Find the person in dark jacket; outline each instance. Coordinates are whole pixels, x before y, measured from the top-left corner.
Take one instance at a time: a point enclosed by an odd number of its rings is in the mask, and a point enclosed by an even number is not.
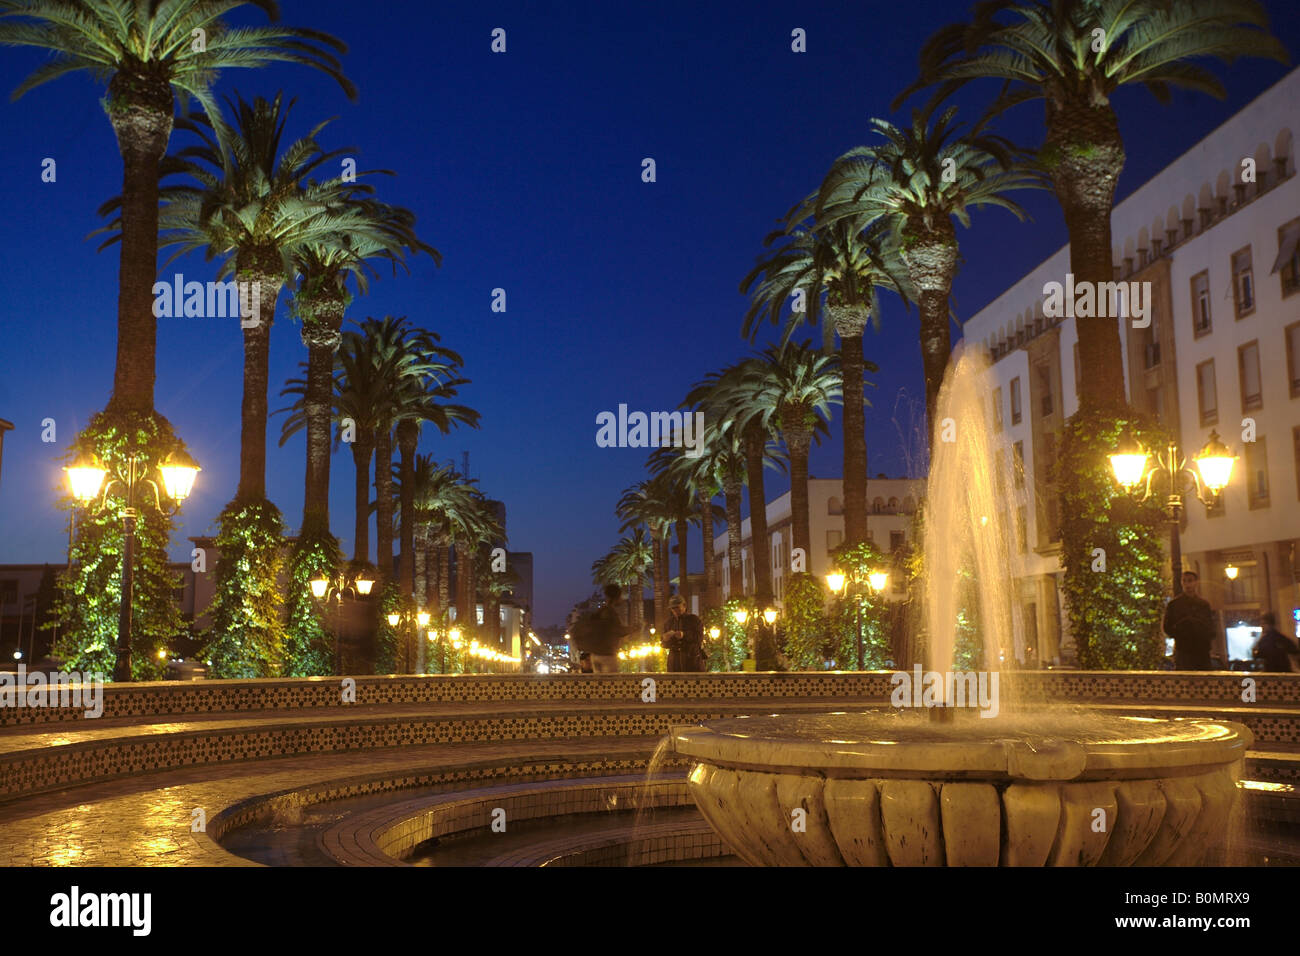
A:
[[[1291,655],[1300,654],[1300,644],[1277,629],[1277,618],[1271,611],[1262,616],[1262,634],[1252,651],[1253,657],[1263,661],[1265,665],[1264,670],[1270,672],[1292,672]]]
[[[670,615],[660,644],[668,651],[667,671],[672,672],[702,672],[704,668],[703,639],[703,626],[698,616],[686,612],[686,601],[679,595],[674,595],[669,602]]]
[[[1213,611],[1209,603],[1199,596],[1199,577],[1194,571],[1184,571],[1182,578],[1183,593],[1171,600],[1166,609],[1163,624],[1164,633],[1175,640],[1175,670],[1211,670],[1210,651],[1215,628]]]

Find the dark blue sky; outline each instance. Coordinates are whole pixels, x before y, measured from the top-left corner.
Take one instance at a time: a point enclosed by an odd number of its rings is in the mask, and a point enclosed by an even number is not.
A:
[[[590,589],[589,564],[618,540],[613,506],[622,488],[643,477],[644,451],[597,448],[595,416],[622,403],[643,411],[672,408],[702,375],[744,356],[739,285],[777,217],[815,186],[836,155],[867,140],[867,125],[913,77],[918,47],[939,25],[966,17],[968,2],[823,2],[806,11],[775,2],[614,4],[284,1],[283,21],[331,32],[351,44],[345,68],[362,92],[353,105],[329,79],[299,66],[224,73],[218,91],[298,97],[290,133],[337,115],[321,139],[327,147],[358,146],[361,167],[391,167],[399,176],[380,182],[381,196],[417,212],[421,237],[443,252],[443,267],[418,259],[411,276],[383,277],[348,315],[407,315],[463,354],[470,379],[462,399],[482,411],[483,429],[423,437],[422,448],[445,460],[469,451],[471,472],[488,494],[506,502],[511,548],[535,552],[536,621],[551,624]],[[64,561],[67,523],[55,507],[59,455],[111,391],[116,336],[117,251],[95,253],[96,206],[120,191],[122,169],[99,89],[88,77],[65,77],[0,108],[0,200],[5,287],[0,302],[0,415],[17,426],[6,438],[0,497],[0,562]],[[206,533],[237,483],[242,350],[237,322],[214,319],[160,319],[156,402],[205,468],[173,540],[173,555],[188,558],[187,536]],[[1115,98],[1129,155],[1119,191],[1125,195],[1283,75],[1286,68],[1264,60],[1218,69],[1229,91],[1225,102],[1181,92],[1164,108],[1139,88]],[[972,230],[959,232],[964,260],[954,291],[959,315],[971,315],[1065,241],[1065,229],[1054,197],[1022,193],[1034,221],[1023,225],[999,210],[976,216]],[[867,333],[866,355],[880,364],[867,421],[871,473],[905,474],[910,408],[923,395],[916,315],[886,299],[880,334]],[[295,532],[302,506],[303,437],[276,448],[281,418],[272,421],[267,490]],[[282,300],[272,338],[271,404],[306,353]],[[333,458],[332,527],[351,551],[353,467],[345,449]],[[36,52],[0,49],[0,91],[9,92],[41,61]],[[1022,106],[998,127],[1012,139],[1038,144],[1042,106]],[[1269,0],[1275,31],[1294,52],[1300,33],[1290,0]],[[813,452],[812,473],[839,476],[842,449],[836,439]],[[177,264],[189,279],[212,279],[215,270],[196,257]],[[806,29],[808,53],[790,52],[791,29]],[[507,30],[507,53],[490,53],[490,32]],[[39,180],[44,157],[57,160],[57,183]],[[491,312],[492,289],[506,289],[508,312]],[[40,441],[45,417],[56,421],[57,445]],[[656,159],[657,183],[642,183],[641,162]],[[699,537],[692,532],[691,562],[699,568]],[[981,103],[984,86],[958,102]],[[769,495],[785,490],[773,475]]]

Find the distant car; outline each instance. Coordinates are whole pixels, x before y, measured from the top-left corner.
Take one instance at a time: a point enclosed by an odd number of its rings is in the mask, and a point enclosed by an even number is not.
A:
[[[173,660],[168,663],[165,672],[165,680],[188,681],[202,680],[208,678],[208,669],[207,665],[197,661]]]

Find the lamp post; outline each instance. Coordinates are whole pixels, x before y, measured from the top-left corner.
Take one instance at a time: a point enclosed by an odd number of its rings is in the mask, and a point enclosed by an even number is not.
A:
[[[403,662],[410,663],[411,637],[418,641],[419,637],[418,632],[427,629],[431,616],[428,612],[421,609],[413,611],[409,610],[398,612],[392,612],[387,615],[387,620],[390,626],[397,628],[400,624],[404,624],[406,636],[403,640],[406,645],[403,656]]]
[[[315,600],[323,602],[335,601],[334,628],[336,660],[336,669],[340,675],[343,673],[339,622],[338,618],[345,593],[349,593],[358,598],[370,595],[375,580],[367,577],[363,572],[359,571],[351,582],[343,575],[330,579],[323,574],[309,581],[310,593]]]
[[[864,651],[860,596],[863,592],[863,586],[869,587],[872,593],[879,594],[888,584],[888,573],[879,570],[868,572],[865,576],[865,581],[861,580],[858,572],[847,574],[837,571],[826,574],[826,581],[829,589],[842,599],[850,595],[855,597],[856,646],[857,670],[861,672],[864,668]]]
[[[1157,478],[1161,478],[1166,490],[1165,509],[1170,524],[1170,547],[1174,597],[1182,592],[1181,578],[1182,566],[1180,524],[1183,508],[1183,491],[1189,477],[1196,497],[1209,508],[1215,503],[1230,479],[1236,457],[1221,441],[1216,431],[1212,431],[1207,443],[1193,459],[1196,469],[1191,468],[1175,443],[1171,440],[1152,466],[1148,467],[1149,453],[1129,433],[1122,437],[1119,448],[1109,456],[1115,478],[1128,494],[1140,502],[1148,500],[1155,492]]]
[[[742,662],[742,671],[756,671],[756,662],[750,632],[747,626],[750,616],[748,609],[742,607],[733,611],[733,618],[741,627],[744,635],[747,656]]]
[[[126,471],[112,474],[105,483],[109,471],[93,452],[83,449],[69,466],[64,467],[72,493],[77,502],[87,509],[104,510],[110,492],[118,486],[125,503],[122,513],[124,537],[121,595],[114,676],[115,682],[128,682],[131,678],[131,658],[130,639],[132,623],[133,569],[135,530],[141,507],[151,503],[146,487],[152,491],[152,506],[161,514],[171,516],[177,512],[181,504],[190,494],[201,466],[182,448],[172,451],[156,469],[163,488],[150,475],[145,456],[131,448],[126,451]],[[172,503],[165,508],[162,501],[164,494]]]

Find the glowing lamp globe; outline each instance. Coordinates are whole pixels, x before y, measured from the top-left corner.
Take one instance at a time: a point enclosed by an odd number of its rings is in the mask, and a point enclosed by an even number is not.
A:
[[[838,572],[834,572],[826,575],[826,581],[828,586],[832,593],[841,593],[845,587],[846,576],[842,573]]]
[[[82,504],[87,504],[98,495],[107,471],[93,453],[82,451],[71,464],[63,469],[67,474],[70,488],[75,499]]]
[[[1229,482],[1236,458],[1232,453],[1220,440],[1217,432],[1212,431],[1208,442],[1196,456],[1195,461],[1203,485],[1213,494],[1218,495]]]
[[[773,608],[768,608],[764,610],[763,615],[764,620],[768,625],[772,625],[777,618],[778,614],[777,610]]]
[[[178,449],[169,454],[159,467],[165,491],[169,498],[177,502],[182,502],[190,495],[201,467],[186,451]]]
[[[736,622],[743,625],[748,619],[749,613],[744,607],[733,612],[733,616]]]
[[[395,612],[387,615],[387,620],[390,626],[397,626],[401,616]]]
[[[1115,452],[1108,456],[1117,482],[1125,489],[1131,491],[1141,482],[1146,473],[1147,453],[1127,429],[1123,434]]]
[[[459,646],[458,642],[460,641],[461,635],[461,631],[457,628],[452,628],[449,632],[449,636],[453,642],[457,642],[457,646]]]
[[[329,581],[323,576],[309,581],[309,585],[313,596],[318,599],[324,598],[326,594]]]
[[[1230,580],[1236,580],[1239,574],[1239,568],[1230,564],[1225,567],[1224,572],[1226,577]]]
[[[429,623],[431,615],[426,611],[419,611],[417,614],[417,622],[421,628],[425,628]]]
[[[356,587],[359,594],[363,596],[370,595],[375,580],[362,576],[358,576],[356,580]]]
[[[869,573],[868,578],[870,585],[874,591],[878,592],[883,591],[888,582],[888,573],[877,571]]]

